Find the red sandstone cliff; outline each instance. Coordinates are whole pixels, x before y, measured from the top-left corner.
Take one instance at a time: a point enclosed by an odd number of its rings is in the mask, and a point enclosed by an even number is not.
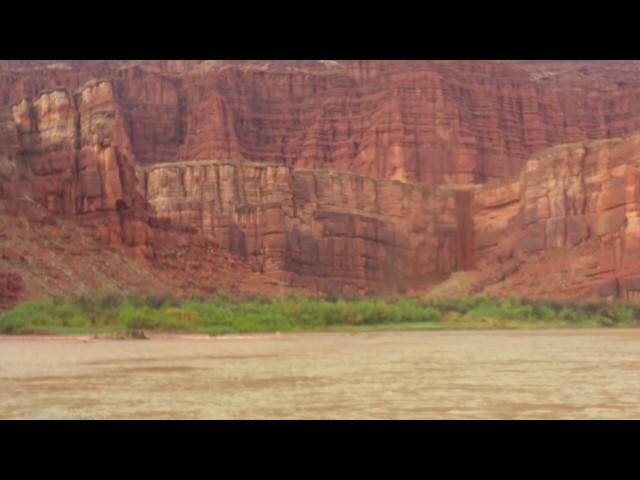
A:
[[[348,174],[264,164],[230,163],[197,161],[157,165],[141,169],[140,176],[144,175],[147,200],[158,216],[212,235],[223,249],[244,259],[256,270],[295,286],[309,286],[324,291],[334,288],[351,293],[405,291],[409,285],[439,280],[458,267],[455,199],[448,189],[364,177]]]
[[[496,284],[486,289],[488,293],[506,292],[550,296],[593,296],[634,298],[640,291],[640,134],[624,138],[568,145],[543,151],[533,157],[520,175],[512,180],[477,189],[475,196],[475,253],[480,268],[493,273]]]
[[[120,62],[94,61],[52,62],[5,62],[0,62],[0,105],[13,105],[25,97],[33,99],[47,89],[64,88],[72,92],[91,79],[110,79],[137,162],[145,164],[182,160],[242,158],[251,161],[338,170],[372,177],[435,183],[484,181],[518,173],[524,160],[535,151],[558,144],[627,135],[640,128],[640,80],[638,62],[516,62],[466,61],[404,62],[394,61],[214,62],[178,61]]]
[[[59,89],[44,92],[32,101],[24,100],[6,109],[0,116],[0,138],[3,148],[0,157],[0,216],[2,227],[0,238],[0,308],[25,297],[76,293],[98,289],[114,289],[136,291],[162,291],[176,293],[209,293],[220,289],[228,291],[287,293],[287,285],[253,274],[249,267],[219,251],[217,243],[209,236],[155,217],[144,200],[144,191],[135,172],[135,158],[121,108],[114,98],[113,85],[106,80],[87,83],[75,92]]]
[[[509,294],[634,296],[639,278],[637,215],[637,135],[606,142],[586,142],[593,139],[614,139],[640,130],[640,68],[637,62],[560,62],[204,61],[113,62],[109,61],[1,61],[0,74],[0,307],[33,295],[67,294],[99,287],[206,292],[222,289],[271,292],[340,290],[349,293],[426,291],[455,274],[432,292]]]

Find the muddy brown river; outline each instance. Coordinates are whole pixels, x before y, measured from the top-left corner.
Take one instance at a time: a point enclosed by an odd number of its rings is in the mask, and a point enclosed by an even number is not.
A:
[[[148,341],[50,337],[0,337],[0,418],[7,419],[613,419],[640,418],[640,330],[594,330],[440,331],[434,332],[324,333],[207,337],[155,337]]]

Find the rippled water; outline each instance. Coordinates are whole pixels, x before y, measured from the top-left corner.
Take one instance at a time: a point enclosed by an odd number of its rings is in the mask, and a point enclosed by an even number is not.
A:
[[[224,337],[157,338],[147,341],[96,340],[61,338],[0,337],[0,418],[53,418],[300,419],[381,419],[640,418],[640,330],[600,330],[586,331],[477,331],[267,335]]]

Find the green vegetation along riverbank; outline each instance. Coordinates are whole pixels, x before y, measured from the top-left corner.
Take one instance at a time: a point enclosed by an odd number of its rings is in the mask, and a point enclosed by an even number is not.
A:
[[[627,327],[640,326],[640,303],[587,302],[583,303],[511,298],[499,300],[479,297],[473,298],[442,300],[375,298],[350,300],[291,298],[278,299],[258,298],[234,298],[218,296],[209,299],[195,298],[180,300],[153,296],[139,297],[98,294],[72,299],[55,299],[22,303],[12,310],[0,315],[0,334],[122,334],[148,331],[215,334],[261,332],[394,330],[415,329],[561,328],[582,327]]]

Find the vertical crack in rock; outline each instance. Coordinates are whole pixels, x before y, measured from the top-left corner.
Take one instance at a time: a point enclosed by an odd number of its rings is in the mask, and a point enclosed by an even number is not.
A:
[[[457,246],[458,270],[470,270],[474,268],[473,255],[474,246],[473,233],[474,228],[473,221],[473,191],[456,189],[454,193],[455,197],[457,224]]]

